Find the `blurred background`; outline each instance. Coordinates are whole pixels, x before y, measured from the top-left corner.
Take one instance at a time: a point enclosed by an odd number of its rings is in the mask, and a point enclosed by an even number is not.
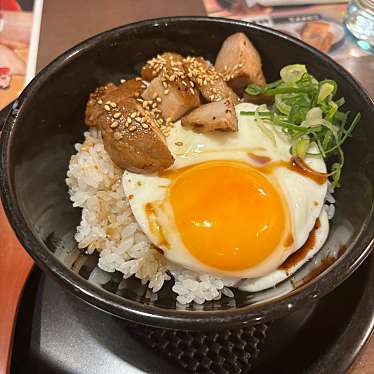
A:
[[[370,0],[355,0],[349,6],[348,2],[333,0],[258,0],[191,0],[187,2],[179,0],[171,1],[163,0],[133,1],[111,0],[107,1],[89,0],[64,1],[46,0],[0,0],[0,109],[17,97],[25,85],[37,71],[64,50],[83,39],[103,30],[136,20],[165,15],[205,15],[245,20],[267,26],[284,32],[303,41],[328,54],[351,70],[364,62],[370,65],[370,60],[364,58],[370,55],[370,46],[362,44],[350,32],[351,28],[345,26],[344,21],[350,13],[354,13],[361,4],[374,2]],[[365,18],[363,27],[370,30],[370,25]],[[351,17],[349,26],[357,19]],[[131,14],[127,11],[131,2]]]

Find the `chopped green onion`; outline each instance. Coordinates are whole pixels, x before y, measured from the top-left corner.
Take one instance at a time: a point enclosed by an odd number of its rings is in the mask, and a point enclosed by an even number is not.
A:
[[[240,111],[240,115],[249,116],[255,116],[256,112],[254,111]],[[262,117],[271,117],[271,112],[267,111],[265,112],[258,112],[258,114]]]
[[[295,147],[295,154],[294,156],[301,158],[299,159],[304,159],[305,156],[310,146],[310,139],[308,138],[303,138],[298,141]]]
[[[286,95],[284,94],[279,94],[275,95],[275,105],[278,110],[282,113],[288,116],[291,110],[291,106],[284,102],[283,99]]]
[[[257,108],[255,112],[255,120],[259,128],[264,134],[266,136],[271,140],[274,146],[276,146],[276,139],[274,134],[273,131],[266,127],[263,120],[260,115],[262,109],[266,108],[266,105],[262,105],[258,107]]]
[[[338,108],[344,104],[345,103],[345,99],[342,97],[336,101],[335,100],[335,104],[339,107]]]
[[[355,117],[347,131],[345,132],[344,136],[340,139],[339,143],[336,143],[336,145],[326,151],[326,153],[330,153],[340,148],[340,147],[345,141],[352,132],[359,121],[361,117],[361,113],[357,113]]]
[[[318,105],[319,104],[323,101],[330,95],[331,95],[334,90],[334,86],[330,83],[325,83],[321,85],[318,96],[317,101]]]
[[[274,103],[268,110],[262,106],[254,112],[240,112],[241,115],[249,115],[254,116],[262,131],[271,138],[275,136],[265,124],[271,124],[277,126],[290,137],[292,144],[290,151],[292,155],[301,158],[320,155],[325,158],[331,155],[337,155],[337,161],[331,167],[332,184],[338,186],[344,162],[344,155],[341,147],[351,134],[360,119],[360,113],[357,114],[349,125],[349,112],[344,112],[341,108],[345,102],[343,97],[333,101],[338,88],[335,81],[326,79],[319,81],[307,71],[305,65],[296,64],[283,67],[280,73],[281,79],[263,86],[249,85],[245,91],[251,95],[261,95],[274,96]],[[316,144],[320,153],[310,154],[308,151],[311,144]]]
[[[334,189],[339,186],[339,182],[341,175],[342,168],[342,164],[338,163],[335,163],[331,166],[332,174],[333,172],[332,177],[333,181],[331,186],[333,190]]]
[[[294,64],[292,65],[288,65],[281,69],[280,74],[281,77],[284,83],[295,83],[299,81],[303,76],[303,75],[307,73],[307,69],[306,69],[305,65],[298,64]]]

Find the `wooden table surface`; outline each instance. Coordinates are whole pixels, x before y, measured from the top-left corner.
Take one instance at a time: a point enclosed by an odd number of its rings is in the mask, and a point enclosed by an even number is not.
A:
[[[44,0],[44,4],[37,67],[38,71],[60,53],[80,41],[96,33],[119,25],[144,19],[162,16],[183,15],[205,15],[205,10],[201,0],[108,0],[104,2],[100,0],[68,0],[62,1]],[[359,58],[349,58],[339,62],[345,67],[360,81],[374,98],[374,56]],[[4,255],[10,251],[14,254],[16,259],[30,265],[30,258],[24,255],[24,251],[18,243],[8,224],[0,205],[0,263],[5,259]],[[374,374],[374,337],[363,350],[350,372],[354,374]],[[15,285],[18,278],[22,279],[22,274],[13,274]],[[5,299],[0,294],[0,305],[6,306]],[[0,374],[5,373],[5,366],[0,364]],[[0,277],[0,282],[5,279]]]

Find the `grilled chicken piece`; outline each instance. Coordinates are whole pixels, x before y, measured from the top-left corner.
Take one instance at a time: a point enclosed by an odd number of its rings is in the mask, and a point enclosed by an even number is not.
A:
[[[157,100],[158,106],[164,119],[168,121],[174,121],[180,118],[188,111],[199,106],[200,102],[198,89],[194,88],[193,84],[187,77],[175,76],[170,79],[170,76],[162,74],[153,79],[142,95],[143,99],[147,101]]]
[[[176,53],[166,52],[148,61],[141,71],[141,75],[144,80],[150,81],[157,77],[161,72],[165,72],[172,76],[173,72],[173,69],[180,69],[182,66],[183,57]]]
[[[210,132],[216,130],[229,131],[234,132],[238,131],[238,123],[234,105],[230,99],[226,99],[219,101],[205,104],[194,110],[184,117],[182,118],[181,122],[182,126],[187,126],[192,128],[199,132]]]
[[[266,84],[266,81],[262,71],[262,64],[260,56],[258,52],[246,35],[242,33],[235,33],[227,38],[224,42],[217,56],[215,63],[215,68],[217,72],[221,73],[228,84],[239,96],[242,96],[244,90],[248,84],[253,83],[260,85]]]
[[[174,159],[167,146],[164,136],[149,112],[144,109],[134,98],[128,98],[116,103],[116,107],[110,106],[109,110],[105,109],[97,120],[97,124],[100,128],[105,148],[112,160],[118,167],[135,172],[144,173],[150,173],[163,170],[167,168],[173,164]]]
[[[105,110],[103,105],[110,105],[111,102],[118,103],[131,97],[139,97],[146,87],[141,78],[136,78],[134,79],[128,80],[118,86],[117,86],[112,83],[107,84],[106,86],[97,88],[94,92],[90,94],[90,97],[86,107],[85,117],[85,121],[86,125],[91,126],[96,126],[98,118]]]
[[[96,126],[98,117],[102,114],[103,110],[103,106],[98,103],[102,103],[104,101],[102,99],[104,95],[116,89],[116,86],[112,83],[110,83],[105,86],[97,88],[94,92],[90,94],[89,99],[86,106],[85,117],[85,124],[88,126]]]
[[[187,75],[194,83],[198,88],[205,99],[211,102],[230,98],[235,105],[239,102],[239,98],[225,82],[220,74],[218,74],[214,67],[201,57],[188,57],[184,59],[184,64]]]

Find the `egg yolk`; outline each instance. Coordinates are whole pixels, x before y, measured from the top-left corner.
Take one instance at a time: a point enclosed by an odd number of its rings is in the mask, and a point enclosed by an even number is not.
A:
[[[185,246],[194,257],[206,265],[224,271],[240,271],[259,264],[269,256],[281,242],[285,228],[285,211],[281,196],[271,182],[258,170],[244,163],[225,161],[212,161],[189,167],[179,172],[172,181],[169,192],[169,197],[173,210],[176,225]]]

